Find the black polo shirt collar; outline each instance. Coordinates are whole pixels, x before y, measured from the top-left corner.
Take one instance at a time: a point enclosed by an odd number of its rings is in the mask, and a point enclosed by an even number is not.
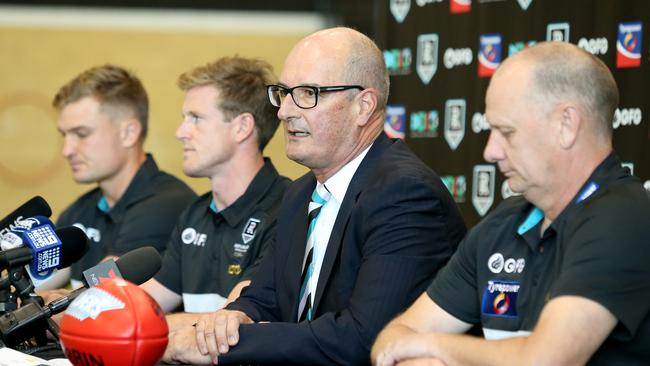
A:
[[[159,169],[154,159],[151,154],[146,154],[146,159],[140,167],[121,198],[117,202],[113,208],[109,209],[105,199],[101,192],[97,205],[97,209],[101,211],[109,217],[114,222],[119,221],[126,211],[129,206],[145,197],[155,193],[151,192],[143,188],[158,174]]]
[[[544,217],[542,210],[530,204],[524,206],[523,212],[528,213],[521,220],[517,232],[527,243],[535,251],[541,242],[545,239],[557,233],[561,225],[563,224],[574,215],[580,203],[589,198],[601,188],[611,181],[618,179],[627,175],[627,173],[621,165],[620,160],[614,153],[610,153],[606,159],[598,166],[576,194],[570,203],[551,224],[545,231],[542,238],[539,234]]]
[[[237,225],[250,213],[255,205],[265,197],[267,192],[272,188],[274,181],[280,176],[269,158],[264,158],[264,164],[247,188],[243,195],[238,198],[233,204],[218,212],[232,228]]]

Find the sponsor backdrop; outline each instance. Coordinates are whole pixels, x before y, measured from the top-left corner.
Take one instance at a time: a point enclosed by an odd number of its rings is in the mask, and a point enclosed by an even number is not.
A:
[[[646,189],[650,190],[650,133],[647,115],[650,105],[650,35],[650,2],[646,0],[594,0],[590,1],[538,0],[381,0],[376,2],[376,24],[375,37],[382,48],[391,77],[391,94],[385,128],[390,136],[403,138],[417,154],[439,174],[456,199],[468,224],[473,226],[505,197],[512,195],[495,165],[487,164],[481,155],[489,134],[489,127],[484,116],[484,97],[491,75],[504,59],[537,42],[548,40],[570,42],[600,57],[613,72],[621,92],[620,105],[612,122],[614,130],[614,147],[628,168],[645,183]]]

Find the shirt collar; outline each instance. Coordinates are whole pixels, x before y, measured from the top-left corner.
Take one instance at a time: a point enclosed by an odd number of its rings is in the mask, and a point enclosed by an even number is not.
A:
[[[350,161],[324,183],[326,189],[330,192],[332,196],[339,204],[342,203],[346,192],[353,177],[364,158],[372,146],[371,144],[357,156],[352,160]]]
[[[230,226],[235,226],[243,219],[245,215],[250,215],[253,207],[266,197],[266,193],[272,188],[279,175],[277,171],[269,158],[264,158],[264,164],[253,179],[244,193],[230,205],[218,211],[224,218]]]

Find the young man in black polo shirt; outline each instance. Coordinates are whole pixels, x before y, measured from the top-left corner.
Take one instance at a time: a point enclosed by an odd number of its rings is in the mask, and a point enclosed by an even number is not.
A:
[[[237,297],[242,288],[248,284],[262,253],[274,235],[276,212],[290,180],[279,175],[270,160],[263,157],[263,150],[275,132],[279,123],[275,109],[268,104],[265,85],[269,84],[272,77],[271,66],[262,61],[236,57],[218,59],[179,76],[178,86],[186,92],[182,110],[183,120],[175,135],[183,144],[183,170],[190,177],[206,177],[211,180],[212,190],[195,200],[181,216],[172,234],[161,270],[153,279],[142,285],[161,305],[165,311],[173,311],[182,304],[185,312],[168,316],[171,332],[183,325],[192,325],[201,313],[217,310],[225,305],[229,296]]]
[[[128,71],[118,66],[104,65],[86,70],[61,88],[53,100],[53,105],[59,112],[57,127],[63,138],[63,155],[69,162],[74,180],[83,184],[97,184],[97,187],[82,195],[60,215],[57,226],[73,225],[83,228],[90,240],[90,248],[84,257],[71,267],[71,279],[74,287],[81,286],[82,272],[108,257],[117,257],[133,249],[143,246],[152,246],[163,252],[173,225],[182,211],[196,196],[188,186],[176,178],[159,170],[152,156],[144,152],[143,144],[147,134],[148,110],[148,97],[139,79]]]
[[[650,224],[650,202],[640,182],[622,167],[612,148],[612,118],[618,103],[618,91],[611,73],[599,59],[570,43],[540,43],[506,60],[493,76],[486,97],[486,115],[492,129],[484,154],[486,160],[497,164],[507,178],[510,188],[524,196],[507,200],[470,232],[446,267],[442,269],[426,292],[402,315],[391,322],[378,337],[372,351],[372,362],[381,366],[405,362],[453,365],[561,365],[604,364],[646,365],[650,363]],[[481,324],[486,339],[454,334],[468,330],[472,324]]]

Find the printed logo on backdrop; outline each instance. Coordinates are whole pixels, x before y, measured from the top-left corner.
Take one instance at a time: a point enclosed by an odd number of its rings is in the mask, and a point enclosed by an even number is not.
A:
[[[244,243],[245,244],[246,244],[252,240],[255,236],[258,227],[260,223],[260,219],[252,218],[253,217],[249,218],[242,232],[242,239]]]
[[[617,129],[620,127],[633,126],[631,125],[637,126],[641,124],[642,120],[642,110],[639,108],[617,108],[615,111],[614,118],[612,124],[613,129]]]
[[[451,99],[446,101],[445,106],[445,111],[444,134],[445,139],[452,150],[456,150],[463,139],[465,134],[466,101],[463,99]]]
[[[520,196],[521,194],[522,193],[513,192],[508,183],[508,180],[504,180],[501,187],[501,191],[502,197],[504,200],[514,196]]]
[[[417,56],[416,71],[421,80],[425,85],[429,83],[436,72],[438,63],[438,49],[439,39],[438,34],[433,33],[429,34],[422,34],[418,36],[417,45]]]
[[[447,175],[440,178],[452,195],[455,201],[459,203],[465,202],[466,190],[466,180],[465,176],[457,176]]]
[[[643,185],[646,191],[648,191],[650,194],[650,180],[646,180]]]
[[[466,13],[471,11],[471,0],[450,0],[450,12],[453,14]]]
[[[456,66],[463,66],[472,64],[473,54],[471,48],[460,48],[456,49],[452,48],[449,48],[445,50],[443,57],[443,62],[446,68],[450,69]]]
[[[490,130],[490,127],[488,122],[484,114],[476,112],[472,117],[471,126],[473,132],[476,133],[481,133],[479,132]]]
[[[484,216],[490,208],[494,202],[495,182],[495,176],[496,170],[494,165],[476,165],[473,170],[472,201],[474,207],[480,216]]]
[[[532,2],[532,0],[517,0],[517,1],[522,9],[522,10],[526,11]]]
[[[386,110],[386,114],[384,128],[385,133],[391,138],[397,138],[404,139],[405,135],[406,110],[403,105],[387,105]]]
[[[489,77],[495,72],[501,61],[502,43],[501,45],[502,38],[500,34],[488,34],[480,36],[480,44],[478,54],[478,73],[479,77]]]
[[[621,165],[622,167],[627,169],[630,175],[634,175],[634,163],[632,162],[621,162]]]
[[[537,43],[535,40],[531,40],[526,42],[522,41],[514,42],[509,44],[508,47],[508,56],[512,56],[517,53],[527,48],[531,47]]]
[[[607,52],[609,47],[607,38],[603,37],[595,38],[591,38],[589,39],[584,37],[579,39],[577,46],[597,56],[600,55],[605,55]]]
[[[570,35],[570,25],[566,21],[561,23],[551,23],[547,25],[546,41],[570,42],[569,33]]]
[[[410,132],[409,136],[412,138],[428,138],[437,137],[438,133],[439,119],[438,111],[434,110],[429,111],[418,111],[410,113]]]
[[[410,73],[411,66],[412,60],[412,53],[410,48],[404,48],[402,49],[397,48],[393,49],[388,49],[383,51],[384,58],[387,69],[390,75],[405,75]]]
[[[390,0],[390,10],[394,17],[398,23],[402,23],[410,10],[411,2],[410,0]]]
[[[442,0],[416,0],[416,4],[420,7],[424,7],[425,6],[432,3],[441,3],[444,1]]]
[[[641,63],[642,29],[642,22],[626,22],[618,24],[617,51],[616,64],[617,68],[622,68],[639,67]]]
[[[207,239],[207,235],[202,233],[197,232],[194,228],[189,227],[184,229],[181,235],[181,239],[184,244],[190,244],[201,247],[205,246]]]

